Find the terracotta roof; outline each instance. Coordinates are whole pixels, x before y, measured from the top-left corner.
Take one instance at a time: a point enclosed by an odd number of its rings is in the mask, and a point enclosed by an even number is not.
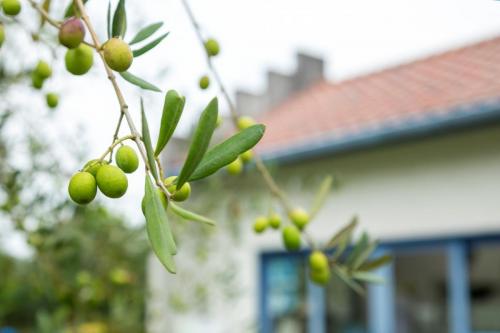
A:
[[[309,143],[348,137],[356,133],[418,120],[423,117],[438,117],[455,112],[462,106],[500,97],[500,37],[440,54],[402,65],[337,83],[321,82],[297,94],[278,106],[263,114],[259,120],[267,126],[266,134],[257,148],[261,153],[268,154],[298,146],[307,147]]]

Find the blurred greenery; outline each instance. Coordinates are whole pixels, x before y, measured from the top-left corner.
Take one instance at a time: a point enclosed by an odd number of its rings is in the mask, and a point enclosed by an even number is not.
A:
[[[58,332],[69,326],[77,327],[84,323],[98,323],[108,328],[97,332],[143,332],[145,304],[145,261],[148,249],[143,230],[136,230],[126,227],[120,218],[115,217],[98,204],[83,208],[77,208],[66,220],[60,221],[50,228],[46,227],[28,233],[28,241],[35,251],[32,258],[25,260],[20,260],[4,254],[0,255],[0,271],[2,271],[2,281],[0,285],[0,322],[21,329],[21,332]],[[36,330],[29,329],[36,326]]]
[[[76,206],[68,201],[65,191],[68,173],[64,171],[56,150],[38,129],[43,121],[50,121],[51,111],[32,113],[27,117],[23,117],[26,107],[24,101],[16,103],[7,99],[0,107],[0,221],[2,225],[0,231],[0,327],[13,327],[19,332],[55,333],[62,332],[99,333],[144,332],[145,322],[145,300],[147,296],[145,270],[148,247],[143,228],[131,228],[122,217],[109,211],[99,203],[83,207]],[[10,73],[4,70],[5,66],[0,60],[0,96],[4,96],[29,80],[28,73]],[[7,248],[5,240],[15,234],[26,241],[32,255],[22,259],[11,249]],[[70,158],[80,159],[76,148]]]

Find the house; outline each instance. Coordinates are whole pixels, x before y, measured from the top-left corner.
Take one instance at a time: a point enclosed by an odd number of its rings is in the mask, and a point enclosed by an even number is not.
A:
[[[341,82],[328,82],[322,78],[323,62],[319,59],[300,54],[297,72],[290,76],[270,72],[268,91],[260,96],[247,93],[238,93],[238,108],[244,114],[253,115],[267,126],[266,134],[256,149],[269,164],[278,182],[290,195],[294,202],[306,207],[322,177],[332,173],[338,180],[339,186],[328,198],[324,208],[308,228],[314,238],[325,241],[354,215],[359,216],[361,228],[380,240],[379,251],[394,255],[393,263],[377,272],[386,279],[384,284],[367,286],[367,297],[359,297],[340,281],[334,279],[326,289],[315,286],[306,278],[304,259],[306,252],[288,253],[282,249],[280,233],[270,231],[259,237],[249,232],[242,233],[237,250],[231,250],[238,259],[239,280],[244,291],[238,302],[227,306],[218,304],[205,318],[190,317],[190,321],[201,320],[205,332],[241,332],[251,317],[259,332],[412,333],[469,333],[500,332],[500,37]],[[252,220],[257,214],[266,212],[272,201],[261,180],[251,168],[243,177],[221,176],[228,197],[237,195],[243,212],[241,227],[250,230]],[[165,278],[155,273],[157,286]],[[158,271],[157,263],[153,261],[151,271]]]

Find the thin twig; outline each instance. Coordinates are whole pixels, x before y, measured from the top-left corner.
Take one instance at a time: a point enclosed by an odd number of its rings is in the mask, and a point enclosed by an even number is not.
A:
[[[292,208],[290,203],[284,191],[281,190],[262,160],[258,155],[254,155],[254,159],[257,169],[261,174],[264,180],[272,194],[279,199],[286,212],[289,212]],[[237,123],[239,117],[234,103],[229,95],[227,90],[216,67],[215,66],[210,55],[206,51],[205,53],[208,67],[220,88],[221,92],[229,107],[233,124],[237,129]],[[195,31],[199,41],[205,50],[205,40],[201,32],[200,26],[187,0],[181,0],[186,12]]]
[[[40,13],[40,14],[49,24],[58,29],[60,29],[62,23],[61,22],[56,20],[51,17],[50,16],[44,8],[35,1],[33,0],[28,0],[28,1],[34,9]],[[94,44],[83,41],[83,43],[95,49],[97,48]]]
[[[156,183],[162,190],[169,200],[170,198],[170,194],[159,177],[154,177],[154,176],[149,169],[148,159],[145,147],[141,139],[134,122],[128,110],[128,106],[121,90],[116,80],[116,78],[113,72],[106,63],[98,37],[81,0],[74,0],[81,14],[81,17],[88,29],[94,44],[104,66],[108,78],[112,85],[116,95],[118,102],[120,106],[120,110],[124,117],[127,123],[131,133],[134,137],[134,139],[147,170],[153,177]],[[154,164],[149,167],[156,167]]]
[[[116,146],[124,141],[129,140],[135,140],[135,136],[133,135],[128,135],[123,137],[122,137],[115,140],[108,148],[98,159],[99,161],[103,161],[108,154],[112,155],[112,153],[114,149]]]
[[[118,138],[119,133],[122,123],[124,117],[124,113],[120,111],[120,115],[117,123],[115,131],[113,135],[113,139],[112,142],[115,142]],[[108,161],[110,164],[112,161],[112,150]]]

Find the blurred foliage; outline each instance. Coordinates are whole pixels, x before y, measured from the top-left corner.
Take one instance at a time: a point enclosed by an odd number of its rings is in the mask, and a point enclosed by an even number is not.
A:
[[[67,176],[53,148],[41,132],[31,127],[33,119],[47,115],[43,113],[30,114],[29,120],[22,116],[25,107],[22,103],[14,105],[7,101],[0,106],[0,224],[12,226],[1,230],[13,230],[24,237],[33,254],[24,260],[7,253],[4,242],[0,242],[0,327],[13,327],[20,332],[55,333],[61,332],[100,333],[144,332],[146,288],[145,268],[148,248],[144,230],[131,228],[125,224],[122,217],[110,212],[98,203],[87,207],[78,207],[68,201],[65,194]],[[0,99],[20,81],[29,79],[22,73],[6,74],[0,61]],[[0,240],[13,236],[9,234],[0,234]]]
[[[83,323],[100,323],[108,328],[104,332],[143,332],[145,300],[145,273],[144,268],[148,247],[142,230],[133,230],[125,226],[120,218],[112,215],[102,207],[96,205],[83,208],[78,208],[65,220],[56,222],[52,228],[44,227],[28,233],[28,242],[35,250],[33,257],[27,260],[20,260],[4,255],[0,256],[0,271],[2,271],[2,281],[0,285],[0,322],[15,327],[23,328],[23,332],[57,332],[70,325],[77,326]],[[37,331],[27,329],[36,323]]]

